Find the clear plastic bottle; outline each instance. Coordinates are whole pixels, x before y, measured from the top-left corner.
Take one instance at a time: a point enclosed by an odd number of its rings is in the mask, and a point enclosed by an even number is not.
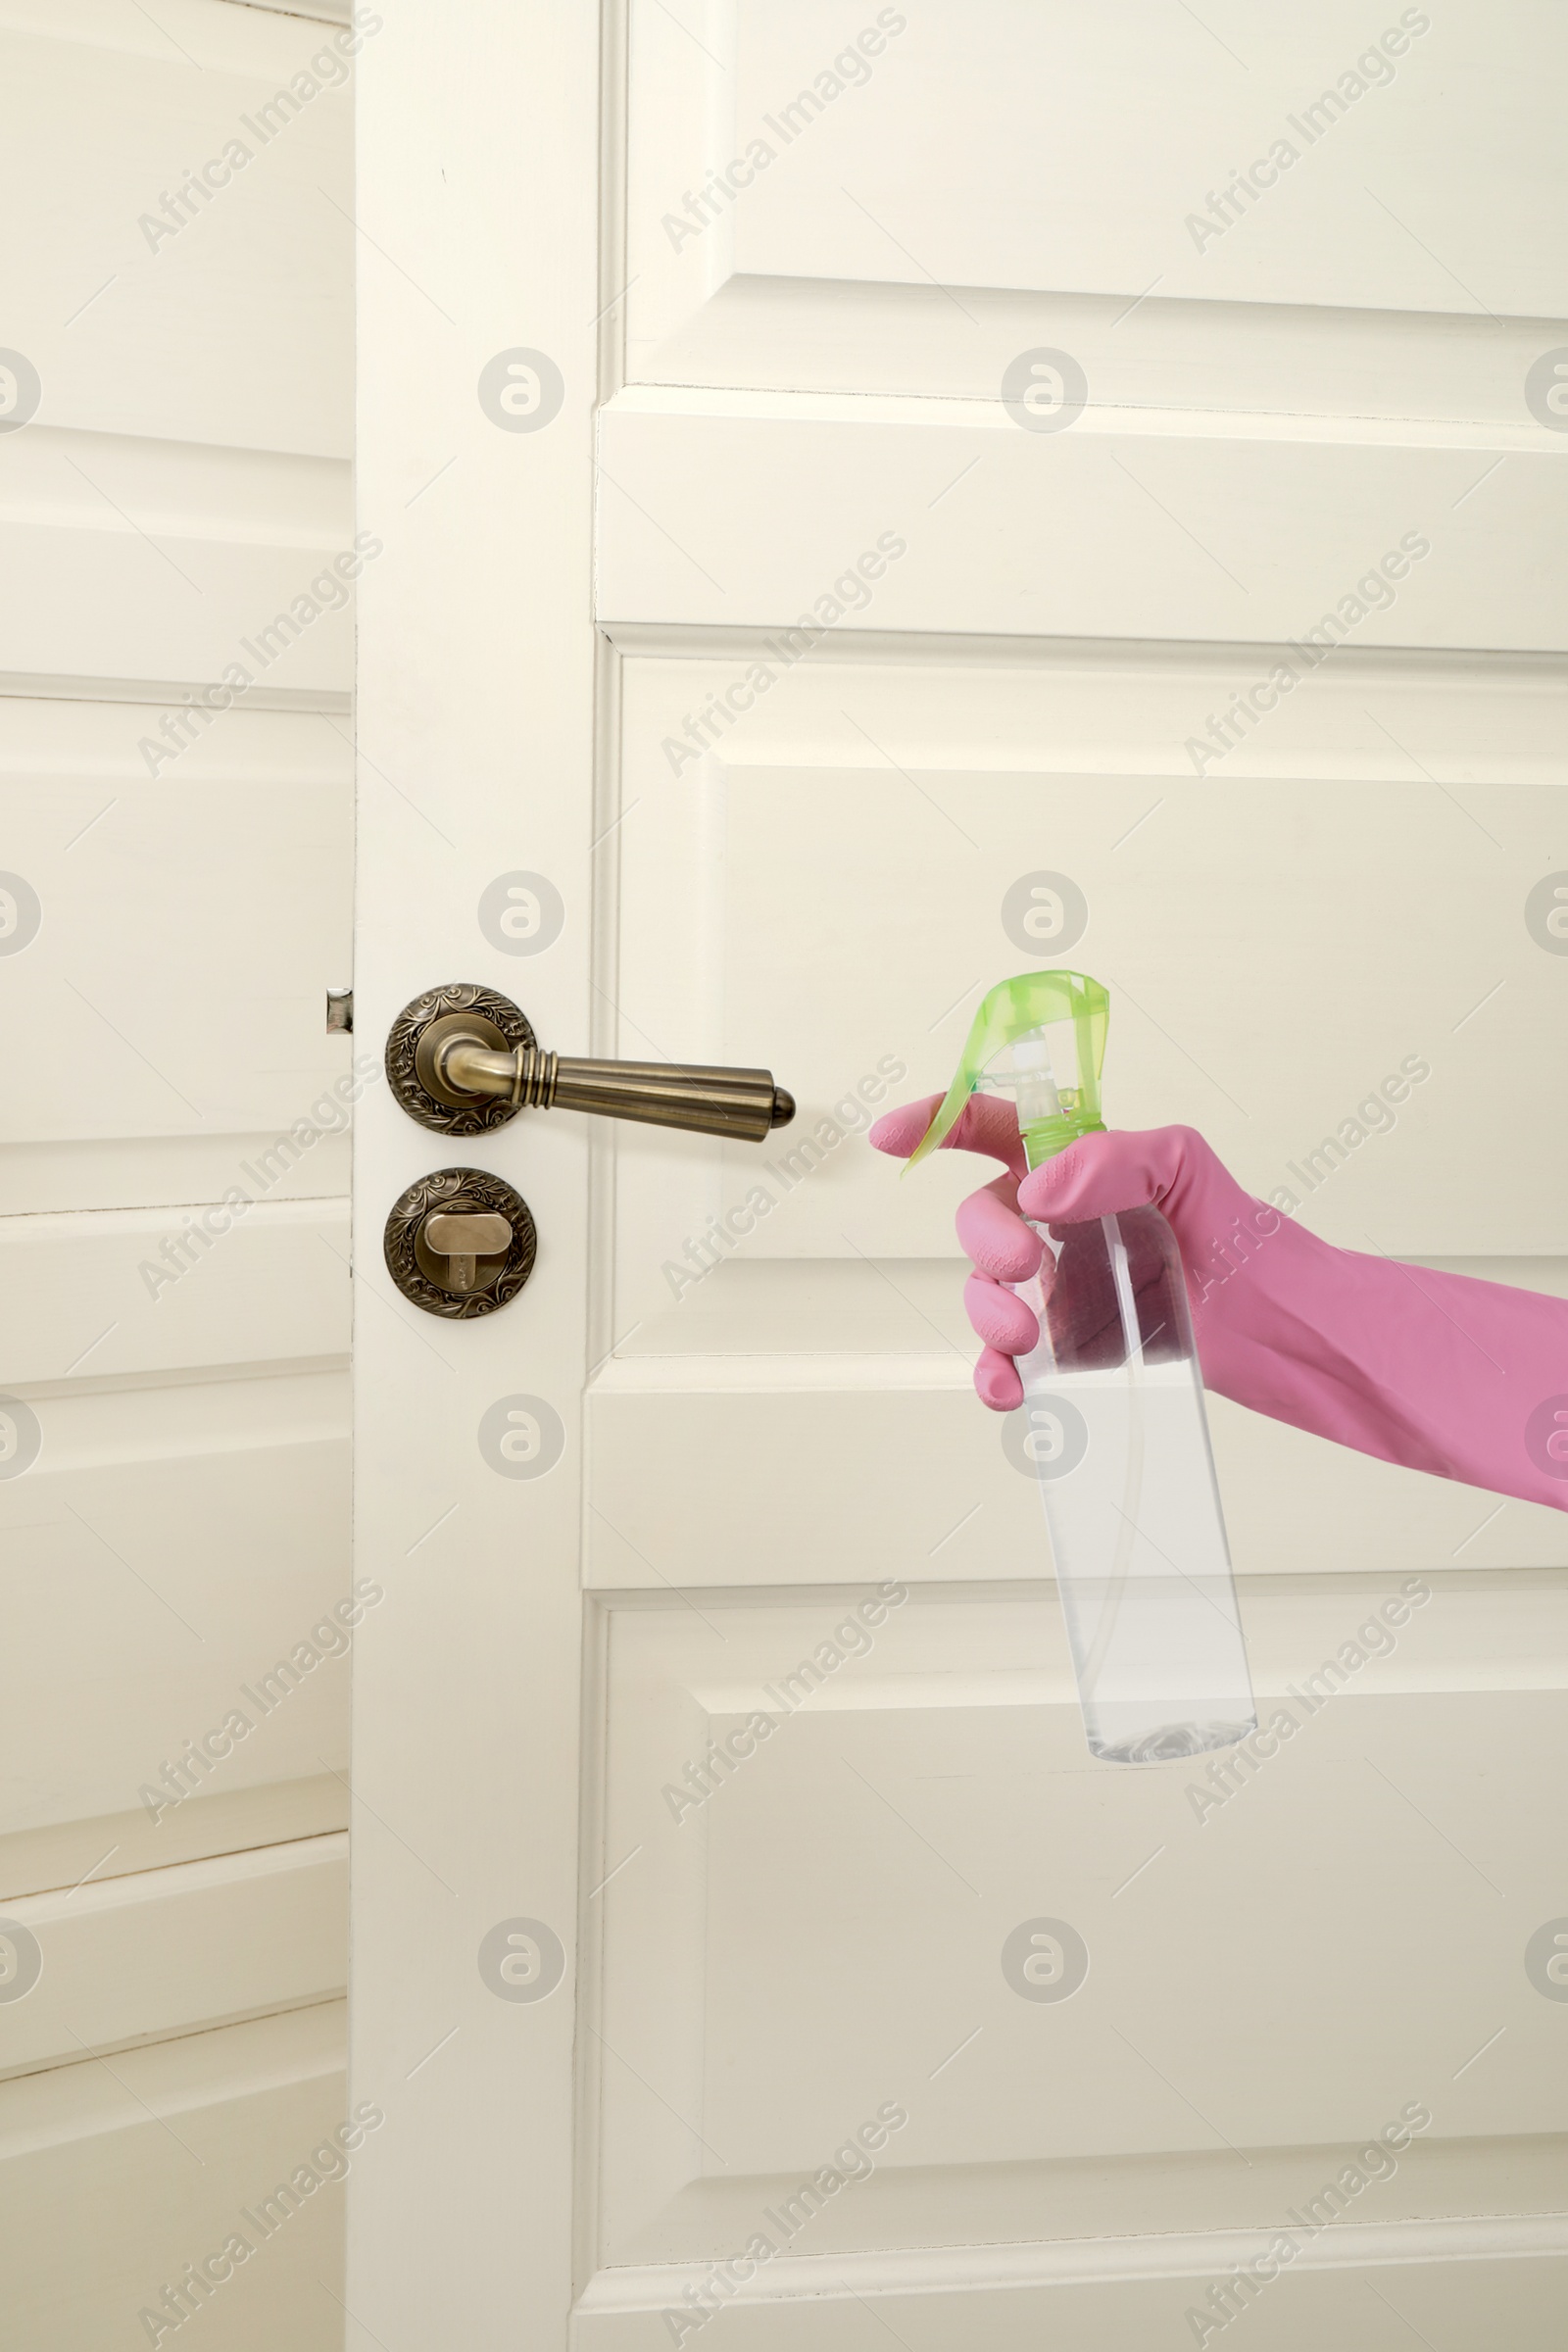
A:
[[[1143,1764],[1232,1745],[1255,1729],[1256,1719],[1202,1400],[1202,1388],[1178,1247],[1166,1220],[1151,1205],[1082,1223],[1036,1227],[1047,1250],[1040,1274],[1015,1288],[1040,1318],[1041,1344],[1018,1365],[1024,1388],[1025,1451],[1037,1469],[1091,1752],[1105,1760]],[[975,1090],[1011,1097],[1031,1168],[1101,1125],[1098,1089],[1109,1004],[1104,989],[1085,975],[1052,970],[1002,983],[981,1004],[957,1077],[915,1158],[941,1142]]]

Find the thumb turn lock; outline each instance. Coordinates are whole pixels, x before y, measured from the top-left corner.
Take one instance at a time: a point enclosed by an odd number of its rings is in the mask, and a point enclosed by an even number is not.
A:
[[[540,1049],[529,1022],[508,999],[478,985],[455,984],[426,992],[404,1008],[389,1033],[385,1067],[393,1094],[413,1118],[435,1132],[458,1138],[489,1131],[509,1121],[519,1109],[559,1107],[756,1143],[794,1118],[796,1103],[765,1069],[566,1057]],[[469,1267],[486,1253],[476,1237],[454,1239],[448,1254],[452,1267]]]
[[[504,1257],[514,1238],[512,1226],[505,1217],[493,1212],[439,1212],[427,1216],[420,1231],[426,1251],[440,1267],[434,1279],[454,1296],[465,1297],[475,1289],[479,1259]]]
[[[382,1241],[387,1267],[402,1294],[426,1313],[468,1321],[496,1310],[521,1291],[533,1270],[538,1243],[528,1203],[513,1188],[487,1171],[458,1166],[437,1171],[410,1186],[392,1206]]]

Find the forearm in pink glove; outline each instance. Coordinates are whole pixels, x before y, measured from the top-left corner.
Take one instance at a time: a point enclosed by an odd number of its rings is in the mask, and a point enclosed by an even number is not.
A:
[[[1054,1228],[1152,1203],[1168,1219],[1181,1251],[1205,1385],[1257,1411],[1392,1462],[1559,1508],[1568,1508],[1568,1300],[1336,1249],[1241,1188],[1194,1129],[1091,1133],[1032,1173],[1026,1173],[1010,1103],[976,1095],[946,1143],[1002,1160],[1008,1172],[964,1201],[956,1218],[959,1240],[976,1266],[964,1293],[970,1321],[986,1345],[974,1375],[979,1396],[995,1410],[1012,1410],[1023,1395],[1013,1358],[1036,1346],[1037,1317],[1006,1286],[1030,1278],[1044,1253],[1025,1218]],[[876,1148],[906,1158],[925,1133],[940,1097],[891,1111],[870,1132]]]

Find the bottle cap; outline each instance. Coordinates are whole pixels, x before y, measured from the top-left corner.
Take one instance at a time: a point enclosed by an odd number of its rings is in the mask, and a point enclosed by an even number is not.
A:
[[[1108,1019],[1108,992],[1089,975],[1054,969],[1025,973],[999,983],[984,998],[976,1013],[956,1074],[929,1129],[906,1164],[912,1167],[945,1141],[974,1092],[1002,1093],[1015,1102],[1028,1163],[1033,1168],[1088,1132],[1101,1130],[1100,1082]]]

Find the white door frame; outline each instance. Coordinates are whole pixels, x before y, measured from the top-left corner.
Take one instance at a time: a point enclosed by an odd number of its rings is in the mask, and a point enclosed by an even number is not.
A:
[[[351,2099],[376,2098],[388,2120],[357,2172],[349,2208],[348,2309],[377,2340],[564,2343],[572,2289],[573,1970],[578,1906],[576,1753],[582,1615],[578,1588],[578,1412],[583,1381],[590,1143],[584,1121],[520,1122],[469,1149],[417,1128],[378,1086],[361,1106],[357,1155],[357,1551],[380,1569],[388,1594],[356,1660]],[[599,13],[541,0],[471,0],[460,7],[393,12],[361,60],[359,159],[359,509],[386,545],[366,580],[360,615],[358,1036],[377,1054],[398,1007],[430,984],[501,974],[475,921],[478,897],[496,875],[528,868],[557,878],[569,914],[550,955],[515,962],[515,994],[545,1042],[583,1052],[593,1023],[588,958],[596,697],[589,547],[598,325]],[[487,1321],[453,1327],[422,1316],[395,1294],[380,1258],[390,1199],[416,1176],[471,1158],[523,1190],[540,1230],[539,1265],[523,1299]],[[524,1482],[491,1474],[474,1437],[484,1408],[517,1391],[549,1398],[564,1424],[564,1456],[554,1475]],[[476,1962],[486,1933],[518,1915],[549,1922],[566,1951],[565,1980],[536,2005],[495,1997]],[[515,346],[548,352],[564,379],[564,403],[544,431],[498,429],[475,395],[484,364]]]

